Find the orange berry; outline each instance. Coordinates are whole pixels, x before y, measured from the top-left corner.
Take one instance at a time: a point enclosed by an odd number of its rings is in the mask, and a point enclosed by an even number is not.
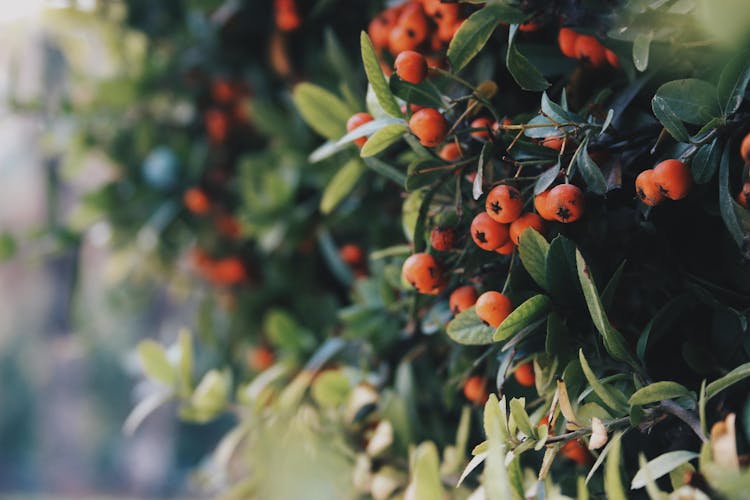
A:
[[[521,386],[528,387],[532,387],[535,382],[535,376],[533,364],[532,362],[527,362],[517,367],[514,372],[514,376],[516,380]]]
[[[442,272],[438,264],[432,255],[425,253],[416,253],[407,258],[402,267],[402,276],[420,293],[431,293],[441,285]]]
[[[344,244],[339,250],[339,255],[342,261],[349,265],[354,267],[363,265],[365,261],[365,254],[361,247],[357,245],[353,244]]]
[[[373,121],[373,117],[368,113],[364,112],[360,112],[353,115],[348,119],[346,126],[347,132],[351,132],[366,123]],[[367,142],[367,137],[361,137],[353,141],[357,146],[361,148]]]
[[[242,261],[237,257],[229,257],[218,260],[214,263],[211,275],[211,280],[216,283],[222,285],[233,285],[238,284],[246,280],[247,276],[246,270]]]
[[[259,372],[263,371],[270,367],[275,362],[275,357],[272,351],[268,348],[264,346],[259,346],[249,350],[247,358],[248,364],[252,370]]]
[[[478,295],[474,287],[469,285],[465,285],[455,289],[451,294],[449,298],[449,306],[452,313],[455,316],[474,305],[476,303]]]
[[[445,43],[449,43],[453,38],[458,30],[462,25],[464,21],[456,19],[452,20],[446,18],[446,19],[438,23],[437,35],[440,40]]]
[[[669,159],[661,162],[654,167],[653,179],[662,194],[668,198],[674,200],[678,200],[684,198],[689,192],[693,184],[693,180],[691,171],[683,162],[673,159]]]
[[[554,219],[560,222],[567,223],[576,221],[583,215],[585,204],[584,194],[581,189],[574,185],[570,184],[561,184],[551,189],[547,198],[546,209],[554,214]]]
[[[480,117],[472,121],[469,128],[476,129],[482,129],[471,132],[471,136],[481,140],[489,140],[491,134],[490,131],[492,126],[494,122],[489,118],[484,117]]]
[[[215,143],[221,143],[225,141],[229,131],[229,121],[227,116],[223,111],[216,109],[208,109],[204,115],[204,124],[210,140]]]
[[[466,399],[478,405],[482,405],[486,403],[489,395],[486,388],[487,381],[482,376],[475,375],[468,378],[465,382],[463,388],[463,392]]]
[[[426,108],[420,110],[413,114],[409,121],[409,127],[412,133],[416,135],[422,145],[432,147],[440,145],[443,141],[448,131],[448,123],[439,111],[433,108]]]
[[[511,223],[509,232],[511,240],[518,246],[521,234],[528,228],[532,228],[541,233],[544,231],[544,221],[540,216],[532,212],[529,212],[522,215],[512,223]]]
[[[537,212],[542,218],[546,220],[551,221],[555,220],[555,213],[549,208],[547,200],[548,200],[549,191],[545,191],[535,196],[534,201],[534,206]]]
[[[572,58],[576,58],[575,44],[578,34],[573,30],[569,28],[561,28],[559,32],[558,38],[558,42],[561,52],[567,57]]]
[[[448,251],[453,249],[455,237],[453,229],[440,227],[435,227],[431,230],[430,237],[431,246],[436,250],[441,251]]]
[[[185,191],[183,197],[183,201],[187,209],[191,212],[197,215],[203,215],[209,212],[210,208],[210,200],[202,189],[194,187]]]
[[[545,147],[559,151],[561,150],[565,139],[561,136],[550,136],[543,139],[541,144]]]
[[[241,226],[238,220],[233,215],[222,213],[215,217],[214,222],[218,232],[222,235],[231,238],[238,238],[241,233]]]
[[[231,101],[234,97],[234,91],[231,84],[224,79],[219,78],[214,81],[211,86],[211,95],[213,100],[220,103],[227,103]]]
[[[497,328],[512,311],[512,305],[509,298],[503,294],[495,291],[488,291],[479,296],[475,305],[475,309],[478,316],[482,321],[495,328]]]
[[[744,160],[746,164],[750,164],[750,133],[743,138],[740,148],[741,155]]]
[[[473,220],[471,224],[471,236],[475,243],[481,248],[488,251],[492,251],[503,245],[508,241],[509,231],[507,225],[499,223],[494,220],[485,212],[480,212]]]
[[[395,60],[394,65],[396,73],[401,79],[410,83],[417,84],[421,83],[426,77],[428,69],[426,61],[423,55],[417,52],[410,50],[399,53]]]
[[[744,183],[742,189],[738,194],[736,199],[738,203],[746,209],[750,209],[750,181]]]
[[[440,25],[445,23],[452,24],[459,21],[460,6],[457,4],[453,4],[443,3],[438,0],[431,2],[425,2],[425,11],[434,18],[435,22]],[[431,4],[429,8],[427,4]]]
[[[404,7],[398,6],[383,11],[374,18],[370,23],[368,27],[368,33],[375,48],[383,48],[387,46],[389,41],[389,35],[391,31],[396,25],[400,14]]]
[[[441,148],[439,155],[440,158],[446,161],[455,161],[461,159],[461,150],[459,146],[454,142],[450,142]]]
[[[518,28],[520,32],[534,32],[540,30],[542,26],[540,24],[533,22],[532,23],[531,21],[520,24]]]
[[[605,62],[606,58],[604,46],[595,37],[588,35],[578,35],[575,41],[574,47],[576,59],[587,60],[593,67],[600,67]]]
[[[276,23],[279,30],[286,32],[296,30],[301,24],[301,20],[299,16],[295,2],[295,0],[274,0],[274,6]]]
[[[579,465],[588,465],[592,460],[592,456],[585,446],[578,440],[570,440],[560,449],[562,455],[577,463]]]
[[[663,193],[659,189],[654,180],[654,169],[646,169],[637,176],[635,183],[636,194],[642,202],[649,206],[655,206],[663,201],[664,197]]]
[[[391,29],[389,36],[388,43],[391,53],[396,54],[409,50],[414,50],[427,38],[429,31],[429,27],[427,19],[420,4],[416,3],[411,3],[406,5],[398,19],[396,26]]]
[[[605,57],[608,63],[614,68],[618,68],[620,67],[619,58],[616,53],[609,49],[605,49]]]
[[[494,250],[496,252],[502,255],[511,255],[517,246],[509,239],[508,242],[501,246]]]
[[[485,203],[485,208],[488,215],[495,221],[501,223],[511,223],[519,217],[523,208],[523,201],[520,191],[514,187],[502,184],[493,188],[488,194]]]
[[[425,108],[416,104],[410,104],[409,109],[410,113],[414,113],[420,110]],[[406,104],[401,104],[400,109],[403,114],[407,114],[407,109]]]

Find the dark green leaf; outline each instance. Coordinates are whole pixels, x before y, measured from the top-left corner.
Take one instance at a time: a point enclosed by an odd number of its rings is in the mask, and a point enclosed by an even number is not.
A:
[[[389,85],[391,90],[394,95],[409,103],[432,108],[440,108],[445,106],[445,104],[434,86],[425,83],[419,84],[413,84],[400,79],[396,74],[390,76]]]
[[[678,119],[691,124],[702,125],[721,114],[717,96],[717,89],[711,83],[697,79],[683,79],[665,83],[658,89],[654,98],[660,98]]]
[[[342,100],[321,87],[308,83],[301,83],[294,88],[293,97],[294,102],[307,124],[319,134],[334,141],[345,134],[347,121],[352,114]]]
[[[639,33],[635,38],[633,45],[632,56],[634,65],[638,71],[644,72],[648,66],[650,49],[653,33],[649,32],[647,33]]]
[[[499,341],[505,340],[532,323],[538,319],[547,312],[549,305],[549,297],[540,294],[530,298],[512,311],[510,315],[505,318],[495,331],[492,340]]]
[[[500,4],[492,4],[477,11],[466,20],[455,34],[448,48],[447,55],[454,72],[458,72],[466,66],[480,51],[501,21],[508,23],[522,23],[528,16],[519,10],[509,6]]]
[[[651,384],[638,390],[632,395],[628,401],[630,405],[644,405],[664,400],[677,398],[681,397],[690,396],[691,392],[685,387],[678,383],[670,381],[660,381]]]
[[[386,125],[379,129],[371,136],[367,140],[360,152],[360,156],[364,158],[373,156],[383,151],[391,145],[399,140],[404,134],[408,130],[406,126],[401,124]]]
[[[733,113],[739,108],[743,101],[746,89],[750,80],[750,54],[746,51],[742,51],[733,58],[724,68],[721,73],[717,87],[717,91],[719,103],[725,115]]]
[[[401,117],[402,115],[400,107],[392,94],[387,81],[383,73],[371,41],[367,33],[363,31],[360,38],[362,58],[368,80],[376,97],[383,110],[392,116],[397,117]]]
[[[612,307],[616,291],[623,273],[626,262],[624,259],[621,264],[610,279],[602,293],[601,298],[602,304],[606,311]]]
[[[559,159],[556,164],[543,172],[538,178],[535,184],[534,189],[534,195],[537,195],[547,190],[552,184],[556,179],[559,173],[561,168]]]
[[[583,305],[583,298],[578,281],[575,256],[576,249],[572,241],[562,235],[558,235],[551,241],[545,264],[547,289],[555,300],[567,305]]]
[[[719,165],[721,154],[721,149],[718,136],[709,144],[705,144],[698,149],[692,160],[691,169],[694,181],[699,184],[703,184],[709,182],[713,177]]]
[[[750,363],[746,363],[737,367],[724,376],[708,384],[706,388],[706,401],[712,398],[722,391],[746,378],[750,377]]]
[[[628,404],[627,399],[620,391],[611,386],[605,385],[593,371],[590,367],[581,349],[579,352],[579,361],[585,377],[593,391],[602,402],[617,413],[622,414],[626,413]]]
[[[730,179],[729,175],[730,169],[730,147],[727,143],[721,156],[719,172],[719,205],[722,218],[730,234],[738,246],[742,249],[745,234],[737,216],[736,208],[735,207],[736,203],[730,191]]]
[[[547,290],[546,261],[550,245],[542,235],[535,230],[531,229],[523,232],[519,239],[519,255],[523,265],[529,274],[540,287]]]
[[[683,123],[675,114],[664,99],[658,96],[654,96],[652,100],[652,109],[656,117],[675,140],[682,142],[687,142],[689,139],[689,134]]]
[[[484,345],[493,343],[493,336],[495,329],[483,322],[476,314],[474,306],[458,314],[447,326],[447,333],[449,337],[459,344],[470,345]]]
[[[606,193],[607,189],[607,185],[606,180],[598,165],[589,157],[586,146],[579,152],[577,164],[579,166],[580,172],[587,186],[588,190],[596,194],[602,195]]]
[[[518,27],[515,23],[510,29],[508,48],[506,58],[506,64],[509,71],[516,82],[522,89],[530,91],[542,91],[549,87],[550,83],[546,80],[540,71],[530,63],[528,59],[520,53],[514,42],[514,37]]]
[[[367,166],[379,174],[391,180],[400,186],[403,186],[406,181],[406,176],[395,167],[377,158],[371,157],[364,160]]]
[[[405,186],[406,191],[412,191],[431,184],[437,180],[446,170],[432,170],[447,164],[445,161],[433,158],[423,158],[414,161],[408,165]]]
[[[474,199],[477,200],[482,196],[483,192],[484,166],[489,162],[491,163],[492,143],[488,141],[483,146],[479,157],[476,176],[472,185],[472,194]]]

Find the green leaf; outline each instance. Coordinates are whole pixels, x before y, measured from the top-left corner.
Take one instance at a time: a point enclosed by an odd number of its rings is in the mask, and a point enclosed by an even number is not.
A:
[[[574,243],[564,236],[558,235],[551,242],[547,256],[545,265],[548,290],[555,301],[568,305],[584,305],[584,301],[578,278],[575,256],[576,249]]]
[[[709,400],[722,391],[750,376],[750,363],[746,363],[737,367],[724,376],[708,384],[706,388],[706,400]]]
[[[448,336],[457,343],[465,345],[484,345],[492,343],[495,330],[491,327],[483,322],[477,315],[473,306],[461,313],[448,323],[447,330]]]
[[[524,328],[533,323],[548,311],[549,303],[549,297],[540,294],[528,299],[510,313],[497,328],[492,336],[492,340],[497,341],[505,340]]]
[[[399,124],[406,126],[404,120],[391,117],[386,117],[366,122],[350,132],[346,134],[337,141],[336,145],[342,147],[361,137],[366,137],[372,135],[382,128],[388,125]]]
[[[589,191],[599,195],[604,195],[607,191],[607,182],[600,168],[590,157],[585,146],[580,152],[577,163],[579,167],[580,171]]]
[[[371,41],[366,32],[362,31],[360,38],[361,46],[361,54],[367,78],[378,101],[383,110],[392,116],[397,117],[403,116],[401,110],[392,93],[380,66],[379,62]]]
[[[635,38],[634,42],[633,42],[632,57],[634,65],[637,70],[642,72],[646,70],[648,66],[649,60],[650,47],[653,35],[652,31],[647,33],[639,33]]]
[[[725,115],[729,115],[737,111],[742,103],[748,83],[750,82],[750,54],[746,51],[742,51],[733,58],[723,69],[720,76],[717,88],[718,101]]]
[[[412,481],[410,487],[413,487],[413,492],[415,500],[429,500],[443,497],[445,493],[442,484],[440,473],[440,462],[437,448],[433,442],[429,441],[420,444],[414,452],[413,459],[413,466]]]
[[[181,416],[190,420],[198,422],[206,422],[216,417],[226,406],[228,399],[230,387],[230,382],[227,374],[214,369],[207,372],[201,380],[190,398],[190,405],[182,409]]]
[[[547,190],[557,178],[560,172],[561,166],[559,159],[556,164],[546,170],[538,177],[534,187],[534,195],[537,195]]]
[[[593,322],[598,331],[603,337],[605,348],[610,355],[617,360],[625,362],[637,369],[639,368],[636,361],[629,352],[624,339],[620,333],[610,323],[602,304],[589,269],[584,260],[579,250],[576,250],[576,258],[578,274],[585,299]]]
[[[510,413],[518,429],[527,436],[532,438],[536,435],[528,414],[525,409],[525,398],[511,398],[509,405]]]
[[[414,227],[414,244],[415,252],[423,252],[426,248],[426,241],[424,236],[425,232],[425,226],[427,221],[427,217],[433,198],[444,182],[448,177],[444,174],[442,178],[426,192],[426,194],[420,205]]]
[[[649,341],[653,338],[658,339],[669,327],[673,322],[677,320],[680,316],[694,301],[691,294],[685,293],[672,299],[660,309],[644,329],[639,338],[636,349],[636,354],[641,361],[645,361],[645,357]]]
[[[372,170],[382,176],[391,180],[399,186],[403,186],[406,182],[406,176],[399,170],[395,167],[377,158],[371,157],[364,160],[366,165]]]
[[[719,206],[721,215],[727,229],[737,245],[742,249],[745,236],[744,231],[737,217],[737,212],[735,207],[736,203],[730,191],[730,179],[729,175],[730,167],[730,153],[731,149],[728,142],[721,156],[719,171]]]
[[[407,172],[405,184],[405,189],[411,192],[423,187],[431,184],[442,176],[445,170],[436,170],[434,169],[448,164],[443,160],[432,158],[421,158],[411,162],[407,168]]]
[[[345,373],[341,370],[327,370],[320,374],[314,381],[311,388],[311,392],[314,399],[317,404],[323,407],[334,408],[344,404],[349,396],[352,388],[349,380]]]
[[[540,287],[546,290],[547,288],[546,261],[550,245],[542,235],[534,229],[523,231],[519,239],[519,255],[523,265],[529,274]]]
[[[402,228],[408,241],[414,242],[415,238],[415,231],[416,223],[418,219],[421,206],[429,190],[428,188],[424,188],[412,192],[407,196],[403,203],[401,212]],[[424,241],[422,246],[425,246]]]
[[[401,124],[390,124],[382,127],[369,138],[361,149],[360,156],[364,158],[373,156],[383,151],[392,144],[401,139],[404,133],[408,130],[407,127]]]
[[[506,442],[508,438],[507,419],[505,412],[505,403],[500,404],[495,394],[490,394],[489,398],[484,407],[484,427],[488,445],[483,478],[483,484],[488,500],[504,500],[514,498],[513,492],[507,468],[505,464]]]
[[[519,10],[503,4],[493,4],[485,7],[475,12],[466,20],[455,34],[448,47],[447,54],[453,71],[457,73],[462,69],[479,53],[501,21],[508,23],[520,23],[525,21],[528,16]]]
[[[346,133],[346,123],[351,114],[345,103],[335,95],[320,87],[309,83],[300,83],[294,88],[293,99],[296,106],[306,123],[319,134],[334,141]]]
[[[541,111],[548,117],[559,124],[570,122],[578,122],[583,121],[581,118],[570,112],[565,110],[564,108],[550,99],[546,92],[543,92],[541,100]]]
[[[716,117],[721,115],[717,94],[717,89],[711,83],[697,79],[684,79],[664,83],[657,91],[654,98],[661,99],[679,120],[692,124],[701,125]]]
[[[583,353],[583,349],[579,349],[579,359],[584,374],[592,389],[602,402],[618,414],[623,414],[627,413],[627,408],[628,402],[624,395],[613,387],[607,387],[600,381],[598,376],[591,369]]]
[[[694,181],[698,184],[703,184],[709,182],[713,177],[720,163],[721,149],[718,136],[709,144],[705,144],[700,147],[693,157],[691,164],[691,169]]]
[[[478,162],[477,163],[477,170],[475,178],[472,184],[472,195],[475,201],[477,200],[482,196],[483,192],[484,166],[489,162],[490,168],[492,167],[491,156],[493,149],[492,143],[489,141],[484,144],[480,153]]]
[[[667,474],[677,467],[698,457],[698,453],[684,450],[679,450],[665,453],[649,461],[645,466],[641,467],[633,478],[631,485],[631,489],[638,489],[643,488],[646,484],[648,479],[655,480]]]
[[[666,100],[655,95],[652,99],[652,109],[656,117],[675,140],[682,142],[687,142],[690,136],[682,121],[678,118],[669,106]]]
[[[510,27],[507,55],[506,56],[506,64],[509,71],[516,82],[522,89],[530,91],[543,91],[551,85],[544,77],[542,73],[533,65],[529,61],[526,57],[522,55],[514,43],[514,39],[518,26],[514,24]]]
[[[628,401],[630,405],[644,405],[664,400],[691,396],[691,391],[678,383],[670,381],[659,381],[651,384],[638,390],[632,395]]]
[[[446,105],[435,86],[428,82],[424,82],[420,84],[415,84],[402,80],[396,74],[392,74],[389,80],[389,86],[392,93],[397,97],[411,104],[415,104],[421,106],[435,108],[445,107]]]
[[[187,397],[190,393],[192,389],[193,352],[192,339],[191,334],[184,329],[180,331],[178,338],[179,351],[180,355],[179,360],[179,393],[181,397]]]
[[[623,259],[623,261],[613,274],[603,291],[601,297],[602,304],[605,310],[611,309],[615,296],[616,291],[622,276],[627,261]]]
[[[622,482],[620,471],[621,440],[622,434],[618,433],[612,437],[612,447],[608,455],[605,466],[604,477],[604,487],[607,500],[628,500]]]
[[[140,342],[137,348],[138,354],[143,370],[147,376],[169,387],[173,387],[177,381],[177,372],[170,362],[163,347],[155,341],[149,339]]]
[[[323,193],[320,204],[320,209],[323,214],[328,214],[333,211],[354,188],[356,184],[367,168],[360,159],[354,158],[346,163],[335,175],[327,185]]]

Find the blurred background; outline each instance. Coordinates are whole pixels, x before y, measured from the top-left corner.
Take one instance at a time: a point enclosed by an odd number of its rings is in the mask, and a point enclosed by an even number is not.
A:
[[[70,112],[77,102],[89,100],[91,88],[123,71],[117,43],[129,43],[117,35],[116,12],[104,17],[93,0],[45,2],[41,0],[1,0],[0,5],[0,252],[4,261],[0,267],[0,495],[54,494],[68,497],[101,496],[167,497],[185,495],[186,473],[207,450],[199,448],[212,427],[179,424],[168,406],[154,413],[132,438],[124,435],[121,427],[133,405],[132,387],[136,364],[129,354],[140,337],[173,334],[190,319],[191,305],[183,301],[174,301],[168,291],[152,283],[124,285],[118,275],[130,272],[128,264],[106,249],[111,232],[106,223],[97,223],[79,236],[67,230],[67,223],[75,218],[79,196],[112,178],[113,170],[103,157],[76,143],[84,119]],[[124,7],[111,1],[110,10]]]

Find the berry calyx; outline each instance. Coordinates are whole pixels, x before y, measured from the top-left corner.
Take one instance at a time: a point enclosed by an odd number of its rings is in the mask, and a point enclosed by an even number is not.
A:
[[[564,223],[576,222],[583,215],[585,204],[585,199],[582,190],[576,186],[571,184],[560,184],[550,190],[546,202],[546,209],[553,214],[555,220]]]
[[[519,217],[523,208],[523,201],[520,191],[514,187],[506,185],[498,185],[491,190],[488,194],[485,203],[485,208],[488,215],[495,221],[501,223],[511,223]]]

